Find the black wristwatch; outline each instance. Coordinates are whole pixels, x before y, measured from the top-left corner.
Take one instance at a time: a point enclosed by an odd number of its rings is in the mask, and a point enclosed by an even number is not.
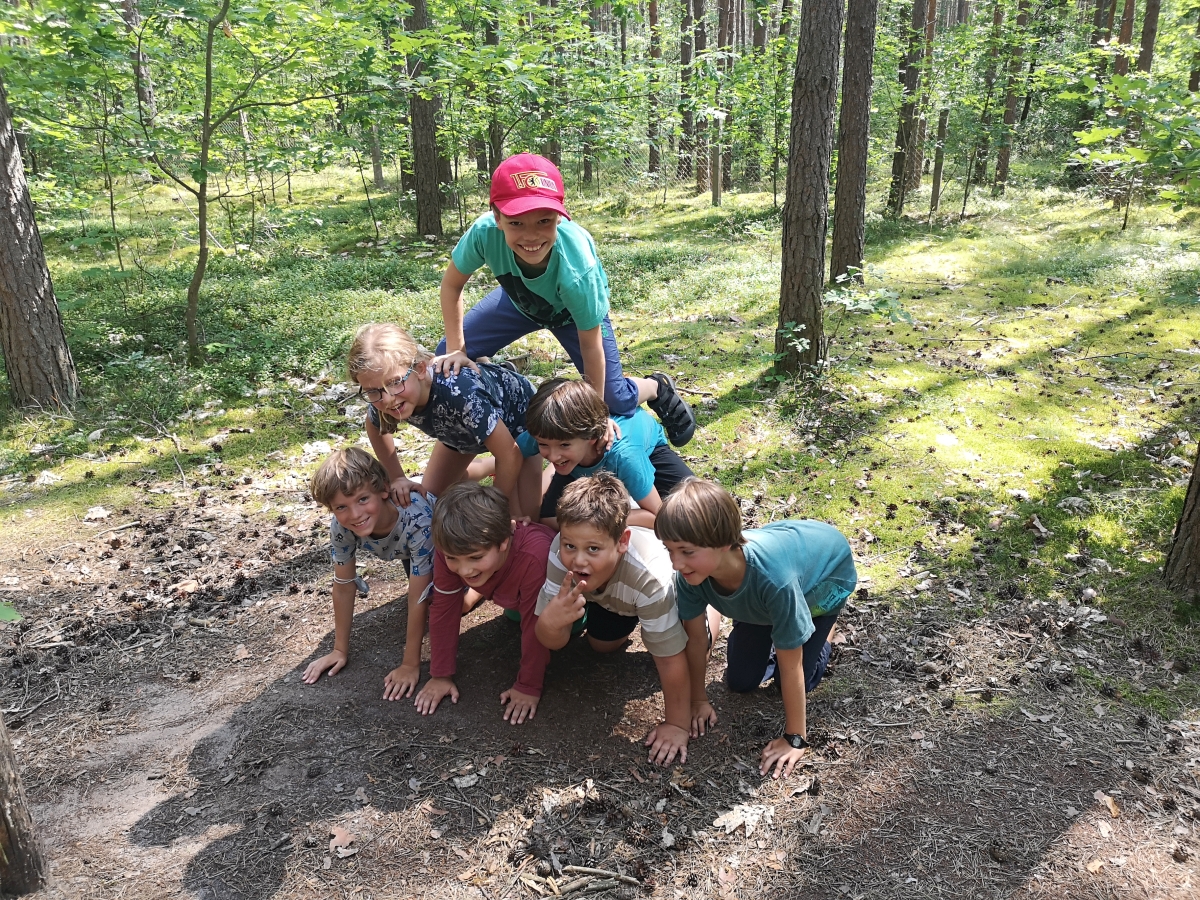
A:
[[[810,747],[810,745],[804,737],[798,734],[784,733],[782,738],[794,749],[801,749]]]

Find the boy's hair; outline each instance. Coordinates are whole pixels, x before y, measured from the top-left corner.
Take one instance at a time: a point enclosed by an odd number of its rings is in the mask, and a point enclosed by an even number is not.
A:
[[[539,387],[530,401],[526,414],[526,429],[536,438],[547,440],[598,439],[604,436],[609,418],[608,407],[589,382],[578,379],[555,378],[545,382]]]
[[[558,501],[556,516],[560,529],[567,525],[580,524],[589,525],[609,535],[615,541],[619,541],[625,531],[630,510],[629,496],[622,482],[609,472],[600,472],[593,476],[576,480],[566,487]]]
[[[503,492],[492,486],[485,486],[473,481],[465,481],[452,486],[439,496],[434,506],[431,529],[434,546],[445,554],[458,556],[497,546],[512,536],[512,524],[508,499]]]
[[[743,546],[747,541],[742,533],[742,516],[737,503],[727,491],[717,484],[694,477],[689,477],[679,484],[664,500],[655,518],[654,531],[661,541],[678,541],[690,543],[698,547],[711,548]]]
[[[350,496],[366,485],[371,491],[380,493],[389,491],[390,483],[386,470],[374,456],[357,447],[335,450],[322,463],[312,477],[310,484],[310,492],[314,500],[327,508],[332,508],[334,497],[339,493]]]
[[[419,346],[409,334],[398,326],[388,323],[367,323],[357,330],[348,353],[347,369],[350,379],[358,384],[360,373],[367,372],[386,373],[401,371],[425,362],[432,357],[430,353]]]

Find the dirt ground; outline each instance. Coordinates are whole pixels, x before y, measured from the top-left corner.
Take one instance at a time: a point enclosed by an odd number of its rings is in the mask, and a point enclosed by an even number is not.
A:
[[[757,753],[782,727],[782,705],[774,687],[736,698],[721,686],[723,642],[709,672],[720,725],[691,746],[687,764],[663,771],[648,764],[640,742],[662,708],[653,661],[639,643],[613,657],[598,657],[579,637],[553,658],[537,720],[517,728],[501,721],[498,696],[516,676],[518,629],[487,604],[464,619],[458,680],[463,699],[423,719],[408,700],[382,701],[382,677],[401,657],[406,584],[399,565],[369,564],[370,593],[355,618],[352,663],[342,674],[307,687],[298,677],[306,662],[332,645],[326,519],[294,483],[267,487],[218,481],[202,493],[146,483],[147,505],[77,529],[60,548],[11,547],[4,584],[26,619],[0,628],[0,697],[54,876],[45,898],[252,900],[299,898],[518,898],[557,895],[754,898],[1200,897],[1200,724],[1161,720],[1116,692],[1109,679],[1150,689],[1197,676],[1192,660],[1166,660],[1092,608],[1014,597],[985,617],[974,612],[983,584],[937,578],[939,559],[918,549],[909,558],[859,556],[864,588],[850,603],[830,679],[809,700],[810,731],[817,747],[802,772],[783,782],[758,776]],[[894,612],[892,598],[874,593],[870,575],[887,567],[932,572],[917,614]]]

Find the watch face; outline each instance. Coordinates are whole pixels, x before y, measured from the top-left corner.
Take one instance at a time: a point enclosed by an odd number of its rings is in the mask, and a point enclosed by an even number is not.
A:
[[[794,734],[792,735],[785,735],[785,740],[795,749],[801,749],[806,747],[809,745],[803,736]]]

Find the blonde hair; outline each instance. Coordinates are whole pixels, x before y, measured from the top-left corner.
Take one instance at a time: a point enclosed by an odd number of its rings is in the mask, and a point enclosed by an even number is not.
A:
[[[735,547],[744,545],[747,541],[742,533],[742,516],[736,500],[720,485],[694,477],[690,477],[681,482],[664,500],[655,518],[654,531],[661,541],[680,541],[706,548]]]
[[[497,546],[512,536],[512,523],[508,499],[502,491],[492,486],[485,486],[473,481],[465,481],[452,486],[439,496],[435,504],[431,529],[434,546],[444,554],[459,556]]]
[[[433,355],[421,347],[408,333],[398,326],[388,323],[368,323],[358,328],[349,350],[347,368],[349,376],[356,384],[363,372],[387,373],[398,372],[428,361]]]
[[[591,526],[609,535],[615,541],[619,541],[626,528],[630,509],[629,496],[622,482],[614,475],[602,471],[592,476],[576,480],[565,488],[558,502],[556,516],[560,529],[567,525],[582,524]]]
[[[526,428],[534,437],[547,440],[598,439],[604,436],[609,418],[608,407],[590,383],[579,379],[556,378],[545,382],[538,388],[530,402],[526,414]]]
[[[381,493],[389,491],[390,485],[386,470],[374,456],[357,447],[335,450],[322,463],[312,477],[310,483],[310,492],[314,500],[327,508],[332,508],[333,501],[338,493],[349,496],[366,485],[374,492]]]

